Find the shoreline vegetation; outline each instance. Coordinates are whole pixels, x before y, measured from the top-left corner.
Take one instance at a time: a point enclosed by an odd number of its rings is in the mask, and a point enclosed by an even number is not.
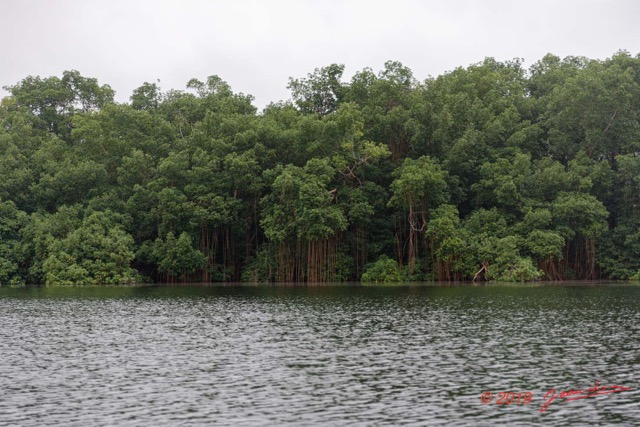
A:
[[[350,282],[273,282],[269,283],[253,282],[200,282],[196,283],[182,282],[163,283],[157,282],[149,282],[110,284],[77,284],[53,285],[47,286],[43,284],[21,284],[17,283],[1,286],[2,289],[44,290],[67,289],[127,289],[156,288],[160,289],[169,288],[238,288],[245,287],[252,288],[256,287],[275,288],[321,288],[332,287],[365,288],[369,287],[380,288],[396,287],[401,288],[414,288],[418,287],[437,288],[453,288],[476,287],[498,288],[511,287],[523,288],[542,287],[587,287],[591,288],[602,287],[636,287],[640,286],[640,280],[603,280],[564,280],[560,281],[540,280],[519,282],[511,281],[465,281],[459,282],[449,281],[373,282],[354,281]]]
[[[189,80],[185,90],[163,90],[156,83],[146,83],[134,90],[128,103],[115,103],[113,89],[75,71],[65,71],[61,77],[28,77],[6,89],[11,93],[0,102],[0,285],[82,286],[145,283],[238,283],[427,282],[640,280],[640,56],[621,51],[604,60],[546,55],[526,70],[519,59],[502,62],[491,59],[420,81],[401,62],[389,61],[377,72],[367,68],[344,80],[344,65],[332,64],[288,81],[292,101],[272,103],[258,113],[251,96],[234,92],[219,76]]]

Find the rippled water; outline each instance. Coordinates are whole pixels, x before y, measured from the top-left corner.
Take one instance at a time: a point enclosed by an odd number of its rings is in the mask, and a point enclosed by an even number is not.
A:
[[[310,287],[183,287],[35,289],[0,289],[0,425],[36,426],[169,425],[595,425],[640,425],[640,285],[560,286],[489,286],[450,287],[418,286],[386,287],[342,286]],[[555,400],[544,414],[539,411],[548,390],[587,389],[598,380],[601,385],[619,384],[634,390],[569,402]],[[531,404],[481,404],[480,395],[486,391],[533,392]]]

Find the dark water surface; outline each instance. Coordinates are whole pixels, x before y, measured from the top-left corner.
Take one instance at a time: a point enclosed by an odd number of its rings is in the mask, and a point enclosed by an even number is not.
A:
[[[350,286],[300,287],[184,287],[13,289],[0,288],[0,426],[64,426],[143,425],[148,426],[243,425],[640,425],[640,285],[625,285],[574,286],[506,285],[442,287],[426,286],[376,287]],[[621,385],[633,390],[568,402],[556,399],[544,414],[539,411],[549,390],[588,389],[598,380],[601,385]],[[532,392],[531,404],[495,405],[500,391]],[[479,398],[484,391],[494,392],[492,404],[482,404]]]

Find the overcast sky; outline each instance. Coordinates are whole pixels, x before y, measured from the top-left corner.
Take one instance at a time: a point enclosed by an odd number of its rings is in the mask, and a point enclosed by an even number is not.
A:
[[[622,48],[634,55],[640,52],[640,0],[539,0],[535,1],[479,0],[402,0],[384,1],[292,0],[232,1],[198,0],[0,0],[0,86],[12,85],[29,75],[60,76],[64,70],[76,69],[82,74],[108,84],[115,90],[117,101],[127,101],[133,90],[144,82],[160,82],[161,89],[183,89],[192,76],[203,80],[216,73],[236,91],[254,95],[260,108],[272,101],[288,99],[287,81],[290,76],[303,77],[317,67],[338,63],[346,64],[345,79],[367,66],[379,71],[387,59],[398,60],[412,69],[416,78],[420,80],[481,61],[488,56],[501,60],[523,58],[527,67],[550,51],[559,56],[580,55],[603,60]]]

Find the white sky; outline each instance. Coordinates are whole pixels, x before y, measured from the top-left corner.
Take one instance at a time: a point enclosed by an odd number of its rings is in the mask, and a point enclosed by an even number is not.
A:
[[[254,95],[260,108],[272,101],[288,99],[287,81],[290,76],[303,77],[317,67],[338,63],[346,64],[345,79],[367,66],[379,71],[386,60],[398,60],[412,69],[418,80],[481,61],[488,55],[502,61],[522,57],[527,67],[550,51],[558,56],[577,55],[603,59],[624,48],[634,55],[640,52],[640,0],[539,0],[535,1],[479,0],[396,0],[392,1],[284,0],[244,1],[188,0],[0,0],[0,86],[12,85],[29,75],[60,76],[64,70],[76,69],[83,75],[111,85],[118,101],[127,101],[133,90],[144,82],[160,80],[161,89],[183,89],[192,76],[202,80],[216,73],[236,91]]]

